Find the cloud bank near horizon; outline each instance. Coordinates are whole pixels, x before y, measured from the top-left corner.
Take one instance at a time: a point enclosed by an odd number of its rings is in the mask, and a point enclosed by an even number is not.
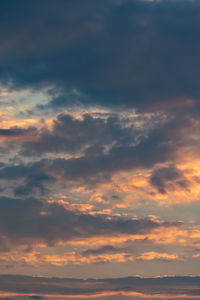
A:
[[[172,277],[150,278],[131,277],[108,279],[87,279],[83,280],[79,279],[71,279],[47,278],[22,276],[0,275],[0,288],[2,292],[0,296],[2,298],[4,293],[13,297],[19,298],[22,297],[28,297],[20,299],[47,299],[52,298],[57,299],[61,298],[74,299],[80,299],[84,298],[93,299],[112,299],[116,297],[115,299],[193,299],[197,299],[200,295],[200,290],[199,286],[200,282],[200,277]]]

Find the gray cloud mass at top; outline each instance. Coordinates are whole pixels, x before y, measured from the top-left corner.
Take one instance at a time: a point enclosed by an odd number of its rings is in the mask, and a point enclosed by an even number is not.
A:
[[[133,107],[143,110],[150,110],[175,109],[184,106],[191,108],[191,106],[199,107],[200,88],[199,90],[200,66],[199,52],[200,48],[200,4],[198,0],[152,1],[118,1],[104,0],[100,2],[89,0],[72,2],[67,0],[21,1],[2,0],[0,5],[1,11],[1,26],[0,37],[2,42],[0,48],[0,62],[1,66],[0,77],[1,81],[5,83],[11,82],[17,89],[29,87],[38,88],[50,86],[57,91],[48,106],[55,108],[74,105],[76,101],[88,105],[118,106]],[[74,89],[80,92],[80,97],[71,98],[66,95]]]

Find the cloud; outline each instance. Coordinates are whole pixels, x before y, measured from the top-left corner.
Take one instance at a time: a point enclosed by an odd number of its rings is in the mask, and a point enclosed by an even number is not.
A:
[[[126,248],[118,248],[108,245],[101,247],[97,249],[91,249],[85,250],[82,254],[85,256],[94,255],[98,255],[104,253],[102,254],[107,253],[111,253],[118,252],[124,250],[126,250]]]
[[[29,195],[34,191],[43,195],[52,189],[53,183],[60,182],[64,182],[66,186],[73,185],[81,185],[92,186],[111,181],[113,176],[125,171],[126,172],[155,168],[151,176],[150,183],[162,192],[175,186],[175,182],[170,181],[169,177],[173,175],[180,176],[176,180],[176,186],[187,188],[191,185],[190,181],[174,166],[180,159],[184,158],[186,146],[189,143],[191,149],[197,152],[199,145],[194,139],[190,141],[191,132],[196,133],[198,125],[193,126],[194,121],[186,117],[176,120],[173,117],[167,120],[162,117],[148,116],[141,116],[122,118],[118,116],[107,115],[106,117],[95,116],[91,114],[83,114],[80,118],[76,118],[72,115],[62,113],[53,121],[51,129],[45,126],[41,129],[34,129],[34,136],[28,135],[26,140],[7,142],[8,149],[14,149],[17,145],[21,146],[20,151],[21,159],[16,166],[15,159],[13,164],[4,165],[0,170],[0,180],[12,180],[14,194],[18,196]],[[160,167],[161,162],[165,167]],[[170,163],[171,166],[166,166]]]
[[[15,189],[14,187],[14,194],[17,196],[24,196],[28,195],[34,191],[39,189],[39,193],[43,195],[48,193],[48,189],[45,186],[45,182],[47,186],[50,184],[54,183],[54,178],[42,173],[38,173],[29,176],[26,178],[24,184],[16,187]]]
[[[2,265],[7,267],[17,265],[33,266],[37,267],[41,265],[50,265],[59,267],[69,265],[77,265],[94,264],[123,263],[137,261],[154,261],[171,262],[180,260],[178,255],[168,253],[164,252],[161,253],[153,251],[151,252],[146,252],[139,255],[138,256],[134,254],[127,251],[125,252],[119,248],[114,251],[107,251],[105,250],[100,253],[89,253],[89,251],[79,252],[74,251],[72,252],[64,252],[61,254],[45,254],[38,251],[30,251],[20,256],[15,253],[11,253],[0,255],[0,261]],[[200,256],[194,256],[191,258],[196,258]]]
[[[37,135],[32,141],[28,141],[22,144],[23,149],[22,152],[23,155],[30,155],[46,153],[80,153],[84,151],[89,155],[94,156],[103,153],[106,147],[108,149],[114,145],[123,145],[136,143],[135,142],[145,129],[139,129],[135,124],[136,120],[129,118],[123,119],[118,116],[112,116],[112,113],[106,117],[98,117],[88,113],[82,114],[81,117],[77,118],[71,114],[62,114],[59,114],[55,120],[52,121],[53,125],[51,129],[45,127],[40,130],[38,130]]]
[[[50,136],[48,132],[44,138],[43,134],[41,140],[32,143],[24,144],[28,151],[34,151],[38,152],[47,151],[61,151],[70,149],[71,145],[77,150],[85,146],[86,150],[81,156],[73,156],[68,158],[42,159],[36,162],[32,162],[25,165],[21,163],[19,166],[7,166],[0,170],[0,179],[15,179],[24,177],[29,178],[30,176],[39,177],[43,174],[50,177],[77,183],[92,184],[104,182],[108,181],[113,174],[122,171],[130,171],[135,169],[150,168],[159,163],[166,162],[176,158],[176,154],[179,144],[174,144],[171,140],[169,133],[168,125],[154,128],[145,136],[134,132],[134,128],[112,127],[112,121],[101,121],[92,119],[88,117],[82,121],[74,121],[65,116],[65,122],[72,122],[73,126],[70,131],[78,130],[82,125],[87,127],[86,132],[82,131],[78,138],[71,139],[71,133],[68,137],[62,122],[58,131],[61,133],[55,132],[58,135]],[[95,135],[94,128],[99,129],[100,133]],[[60,122],[56,123],[54,132],[60,123]],[[106,151],[104,152],[102,148],[105,144]],[[96,122],[102,125],[95,127]],[[89,126],[86,125],[89,118]],[[109,134],[111,137],[109,140]],[[55,142],[59,140],[59,143]]]
[[[36,199],[30,199],[24,200],[0,197],[0,214],[1,250],[6,251],[10,249],[13,245],[34,245],[42,243],[49,245],[54,245],[60,241],[64,242],[74,240],[80,238],[84,239],[97,236],[109,236],[114,234],[119,235],[127,234],[128,235],[150,233],[153,229],[160,228],[176,227],[181,225],[181,222],[161,222],[144,219],[138,220],[125,219],[113,217],[109,219],[103,216],[77,213],[73,211],[69,211],[63,208],[63,206],[55,203],[50,203],[42,202]]]
[[[1,111],[0,138],[1,149],[0,154],[0,243],[1,259],[10,266],[14,272],[33,272],[35,265],[27,266],[30,261],[43,262],[37,271],[56,270],[62,275],[64,263],[76,264],[113,262],[112,272],[122,272],[116,269],[119,261],[123,262],[123,272],[130,272],[126,267],[131,260],[135,273],[148,274],[147,264],[155,266],[150,273],[160,274],[164,259],[167,272],[173,272],[170,268],[172,260],[177,275],[179,263],[177,253],[183,253],[181,267],[184,273],[190,269],[197,273],[192,251],[198,248],[199,231],[196,214],[198,203],[189,204],[198,199],[200,176],[199,146],[200,48],[200,2],[196,0],[163,0],[157,1],[135,0],[75,0],[28,0],[2,0],[0,14],[0,100]],[[87,265],[87,272],[103,272],[108,266],[99,265],[100,271],[94,266]],[[127,242],[135,243],[136,239],[140,240],[136,251]],[[75,266],[68,266],[73,269],[71,274],[79,275]],[[112,291],[104,297],[115,297],[116,291]],[[177,214],[184,222],[177,221]],[[86,273],[86,267],[80,266]],[[189,266],[188,256],[192,261]],[[50,252],[55,250],[55,256]],[[41,295],[28,295],[32,297]]]
[[[160,194],[166,194],[170,189],[175,190],[177,187],[183,189],[187,190],[190,189],[191,182],[184,176],[183,172],[178,169],[175,166],[171,165],[170,166],[157,169],[152,173],[150,180],[151,184],[156,187]]]
[[[26,129],[22,128],[15,126],[17,127],[13,127],[6,129],[0,129],[0,140],[11,142],[22,142],[24,141],[33,139],[33,138],[37,131],[36,128],[30,127]]]
[[[179,260],[179,257],[177,255],[173,254],[163,253],[159,253],[152,251],[153,252],[148,252],[144,253],[137,257],[138,260],[142,260],[143,261],[148,260],[146,261],[157,260],[170,261]]]
[[[42,196],[65,189],[80,185],[89,188],[99,187],[103,183],[113,183],[117,186],[123,185],[129,193],[129,199],[137,199],[146,197],[157,200],[170,198],[170,203],[188,201],[191,197],[194,201],[198,193],[199,176],[197,171],[191,166],[187,166],[186,156],[189,156],[191,160],[198,156],[199,143],[198,139],[199,125],[197,118],[183,115],[174,116],[139,114],[129,115],[125,118],[119,114],[104,114],[92,112],[78,115],[66,113],[59,114],[55,119],[50,121],[51,125],[36,129],[23,129],[17,128],[17,132],[27,131],[27,135],[23,139],[7,140],[7,148],[18,151],[16,158],[9,160],[9,164],[3,165],[0,170],[0,179],[4,184],[4,190],[10,197],[10,191],[16,196],[24,197],[36,192],[36,196]],[[123,182],[119,175],[127,171],[127,176]],[[143,183],[141,183],[142,175],[138,175],[140,171],[145,172]],[[7,183],[12,181],[12,186]],[[7,130],[12,132],[12,128]]]
[[[197,299],[200,295],[200,288],[199,290],[200,281],[200,277],[188,277],[190,276],[180,277],[176,276],[172,277],[148,278],[132,277],[109,279],[88,279],[84,280],[78,279],[65,279],[36,277],[0,275],[0,289],[2,292],[13,293],[13,295],[24,295],[58,297],[79,297],[84,296],[87,298],[94,296],[103,297],[111,295],[119,296],[118,295],[151,299],[158,299],[162,298],[167,299],[175,299],[176,297],[180,297],[180,299]]]
[[[199,106],[199,72],[200,68],[199,53],[200,48],[199,37],[199,16],[200,6],[198,0],[168,1],[101,1],[100,5],[98,1],[87,0],[83,3],[79,0],[75,3],[61,0],[56,1],[29,1],[29,5],[23,0],[18,3],[17,1],[3,0],[1,4],[1,31],[0,35],[2,42],[0,52],[1,71],[0,76],[2,82],[12,82],[15,89],[31,87],[38,88],[45,86],[56,87],[55,95],[49,105],[54,108],[63,107],[80,103],[89,105],[118,106],[133,107],[144,110],[179,109],[183,107],[190,109]],[[78,95],[74,97],[69,95],[75,90]],[[14,7],[12,12],[10,6]]]
[[[18,128],[14,129],[0,129],[0,134],[1,138],[3,136],[10,137],[24,135],[24,131]]]

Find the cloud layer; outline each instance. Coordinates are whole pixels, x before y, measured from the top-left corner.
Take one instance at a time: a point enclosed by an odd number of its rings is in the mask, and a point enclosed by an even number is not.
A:
[[[131,277],[115,279],[106,279],[98,280],[86,279],[88,280],[72,279],[44,278],[17,276],[4,276],[6,275],[0,277],[0,288],[3,292],[12,293],[15,295],[31,295],[53,297],[57,299],[60,297],[68,297],[72,296],[89,298],[96,295],[102,299],[107,296],[112,295],[125,297],[127,295],[131,299],[136,297],[150,299],[158,299],[162,298],[167,299],[169,298],[174,299],[179,297],[179,299],[197,299],[200,295],[199,285],[200,281],[200,277],[176,277],[148,278],[144,279],[137,277]],[[12,282],[12,286],[9,284]]]
[[[101,278],[119,276],[139,275],[146,277],[174,275],[174,278],[146,279],[139,278],[108,280],[71,281],[81,296],[91,294],[91,281],[96,285],[92,298],[99,292],[104,299],[148,297],[170,298],[169,293],[174,297],[184,298],[199,297],[196,277],[176,277],[180,274],[189,275],[199,275],[200,231],[199,223],[200,167],[200,123],[199,118],[200,76],[200,4],[198,0],[162,0],[158,1],[136,0],[42,0],[2,0],[0,4],[0,148],[0,260],[2,273],[67,277],[88,277]],[[32,286],[34,278],[23,277]],[[56,282],[63,286],[60,280],[49,279],[52,285]],[[36,295],[32,294],[26,297],[41,297],[39,289]],[[23,290],[16,290],[19,297],[23,297]],[[176,289],[179,285],[179,295],[173,286],[173,279]],[[11,277],[18,282],[22,277]],[[141,287],[136,289],[136,280]],[[36,284],[42,283],[37,277]]]
[[[63,208],[63,206],[55,203],[44,203],[36,199],[26,199],[26,200],[6,198],[0,198],[1,214],[1,246],[4,251],[9,244],[20,244],[31,245],[31,243],[44,243],[52,245],[60,241],[69,241],[75,239],[82,239],[95,236],[107,236],[119,234],[125,234],[130,235],[148,233],[157,228],[162,227],[172,227],[180,226],[181,222],[162,222],[147,220],[125,220],[117,218],[110,219],[102,216],[94,216],[87,214],[74,213]]]
[[[2,43],[0,51],[1,73],[0,75],[2,82],[12,82],[16,88],[49,86],[56,87],[61,92],[55,94],[49,104],[52,108],[70,106],[78,102],[85,104],[110,106],[115,105],[138,108],[144,110],[176,109],[182,107],[190,108],[199,106],[199,27],[199,1],[170,1],[104,1],[100,2],[88,0],[83,3],[79,1],[75,3],[68,1],[32,1],[28,4],[23,0],[19,1],[1,1],[1,37]]]

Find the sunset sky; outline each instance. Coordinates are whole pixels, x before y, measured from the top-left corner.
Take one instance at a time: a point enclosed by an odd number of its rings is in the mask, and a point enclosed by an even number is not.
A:
[[[200,0],[0,0],[0,206],[0,299],[69,299],[129,300],[152,299],[200,299]]]

